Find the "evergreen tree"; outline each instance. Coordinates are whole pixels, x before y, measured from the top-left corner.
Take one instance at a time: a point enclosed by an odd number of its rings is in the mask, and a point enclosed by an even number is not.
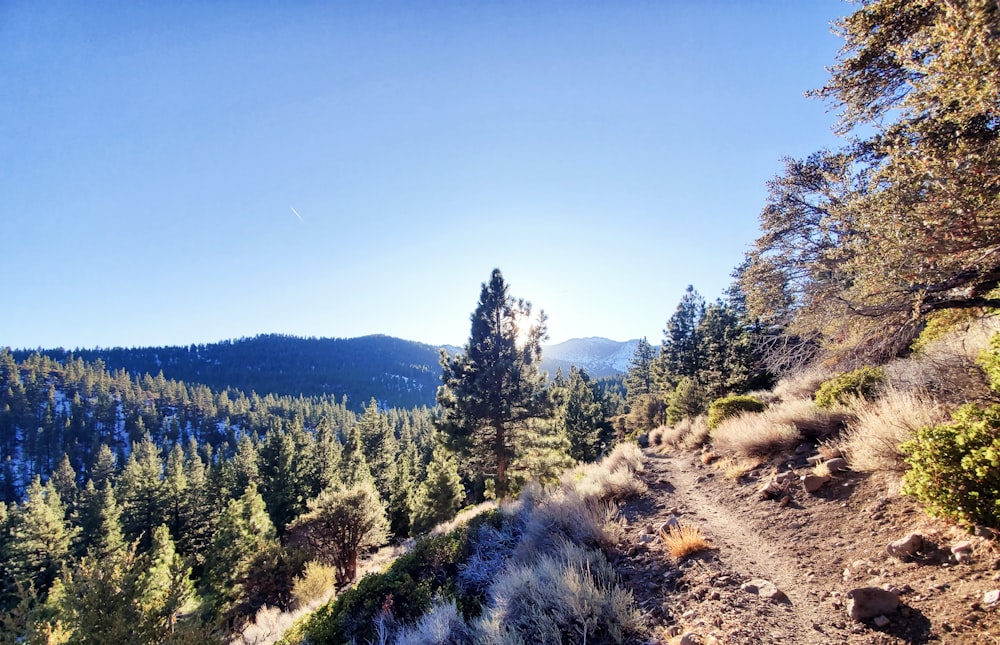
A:
[[[181,610],[194,593],[193,584],[190,577],[191,570],[177,552],[169,531],[166,525],[161,525],[153,531],[151,550],[140,559],[141,570],[138,576],[137,593],[136,598],[140,605],[144,620],[150,624],[150,630],[162,636],[171,633]]]
[[[664,334],[664,338],[657,364],[658,378],[662,390],[669,391],[684,377],[696,378],[701,368],[700,343],[698,332],[698,325],[705,311],[705,303],[703,297],[689,284],[675,312],[668,321]]]
[[[111,557],[123,549],[125,544],[121,526],[121,513],[118,507],[114,493],[110,485],[105,485],[100,489],[95,489],[92,480],[88,480],[81,497],[81,537],[78,550],[79,554],[89,553],[100,561]]]
[[[187,529],[185,521],[190,512],[187,506],[189,500],[188,493],[189,486],[184,462],[185,458],[183,450],[179,444],[175,443],[168,454],[165,467],[163,481],[163,500],[164,514],[163,518],[172,536],[181,536]]]
[[[342,480],[347,487],[363,483],[375,484],[364,450],[364,443],[359,425],[355,424],[348,434],[343,453],[344,471],[342,475]]]
[[[128,540],[138,540],[140,551],[148,550],[150,545],[154,528],[164,522],[166,514],[166,492],[163,480],[163,465],[157,448],[148,435],[134,445],[114,491],[121,507],[123,530]]]
[[[406,449],[402,451],[393,470],[387,513],[389,521],[391,535],[401,538],[409,536],[411,532],[411,517],[415,508],[415,479],[414,472],[416,468],[417,455],[415,446],[411,445]]]
[[[357,423],[362,442],[363,450],[377,488],[384,499],[388,499],[390,492],[391,474],[398,450],[398,446],[394,432],[388,421],[387,415],[379,410],[378,403],[373,397]]]
[[[101,444],[99,446],[92,465],[90,469],[90,478],[96,489],[102,489],[106,484],[110,485],[115,478],[116,470],[116,457],[107,444]]]
[[[309,502],[309,512],[297,519],[289,529],[297,540],[307,545],[312,555],[316,558],[333,565],[336,569],[338,582],[342,584],[352,581],[356,578],[358,557],[362,550],[383,544],[388,536],[388,523],[384,507],[374,486],[369,479],[340,489],[325,491]]]
[[[639,396],[656,393],[658,389],[654,379],[653,367],[656,356],[656,352],[644,336],[639,340],[629,364],[625,382],[627,397],[627,402],[630,406]]]
[[[210,542],[214,526],[215,510],[206,467],[199,453],[196,439],[189,439],[184,455],[184,471],[187,484],[186,497],[181,507],[183,512],[180,523],[182,529],[176,538],[178,550],[185,556],[191,558],[196,565],[202,565],[204,556]]]
[[[440,523],[452,519],[462,505],[466,493],[459,474],[457,462],[454,455],[442,444],[435,447],[432,458],[427,468],[427,476],[418,488],[415,496],[412,523],[412,531],[415,535],[424,533]]]
[[[266,510],[266,506],[254,483],[250,483],[240,498],[230,500],[219,520],[206,560],[206,570],[201,582],[213,599],[218,611],[226,611],[242,597],[248,574],[255,555],[277,545],[275,529]]]
[[[68,456],[65,452],[62,458],[52,475],[51,482],[66,510],[66,516],[68,520],[75,516],[79,493],[77,482],[76,473],[72,467]]]
[[[337,437],[337,433],[327,416],[323,416],[317,425],[315,432],[315,440],[312,445],[312,454],[310,459],[311,467],[309,474],[309,498],[315,497],[323,490],[343,484],[340,473],[343,468],[344,448]]]
[[[452,357],[443,353],[441,359],[443,384],[436,395],[442,412],[438,424],[462,459],[484,476],[495,476],[498,494],[505,495],[508,491],[508,467],[520,453],[530,421],[551,416],[553,407],[542,375],[537,366],[541,358],[541,343],[546,334],[544,313],[532,323],[530,303],[512,297],[499,269],[495,269],[488,283],[483,284],[478,305],[473,314],[470,337],[462,353]]]
[[[15,509],[8,521],[10,528],[5,557],[7,568],[13,575],[15,580],[25,585],[32,585],[40,591],[46,591],[56,578],[60,567],[68,558],[75,531],[70,529],[65,520],[65,508],[50,481],[44,487],[36,476],[27,490],[25,501]]]
[[[561,401],[559,416],[562,424],[565,428],[570,445],[569,454],[575,460],[588,462],[596,460],[602,452],[609,437],[610,427],[600,400],[601,395],[599,390],[584,370],[579,370],[574,366],[565,380],[560,397]]]

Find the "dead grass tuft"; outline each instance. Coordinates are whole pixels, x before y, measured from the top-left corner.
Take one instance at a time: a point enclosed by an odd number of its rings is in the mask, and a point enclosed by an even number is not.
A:
[[[661,538],[667,551],[673,558],[678,559],[709,549],[711,546],[702,533],[700,527],[684,524],[669,527],[667,530],[661,531]]]
[[[844,407],[835,407],[831,409],[821,409],[811,399],[795,399],[770,408],[762,414],[774,424],[791,426],[798,430],[804,439],[813,440],[822,439],[839,433],[847,422],[854,417],[849,409]]]
[[[703,464],[708,465],[720,458],[720,456],[716,451],[707,450],[702,453],[700,459]]]
[[[680,443],[680,447],[687,450],[695,450],[705,445],[709,440],[710,431],[707,424],[707,417],[704,415],[700,415],[689,422],[688,430]]]
[[[813,474],[820,477],[831,477],[832,473],[827,462],[821,462],[816,464],[812,470]]]
[[[725,420],[712,432],[713,446],[718,452],[741,459],[765,458],[777,453],[792,449],[803,440],[804,434],[797,426],[801,423],[809,425],[814,424],[816,415],[822,413],[810,402],[806,401],[808,409],[798,402],[780,404],[761,413],[743,414]]]
[[[772,394],[780,400],[785,402],[811,398],[823,382],[832,377],[835,373],[831,369],[823,367],[810,367],[791,373],[780,379],[773,389]]]
[[[663,441],[663,435],[665,426],[661,426],[654,429],[649,432],[648,437],[650,446],[658,446],[662,445]]]
[[[900,444],[910,439],[919,428],[938,424],[948,420],[948,412],[945,406],[913,393],[890,390],[882,397],[873,402],[859,401],[853,405],[854,420],[849,423],[847,430],[841,438],[840,445],[853,470],[864,472],[904,472],[908,467],[899,448]]]
[[[761,465],[760,459],[752,458],[736,458],[731,456],[721,459],[716,465],[722,471],[725,478],[731,480],[738,480]]]

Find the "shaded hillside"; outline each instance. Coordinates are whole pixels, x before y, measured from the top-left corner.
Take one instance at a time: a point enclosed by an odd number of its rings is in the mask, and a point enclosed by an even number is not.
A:
[[[61,362],[74,357],[90,362],[100,359],[110,371],[122,369],[134,377],[162,372],[167,379],[203,384],[218,390],[232,388],[248,393],[287,395],[347,397],[347,406],[358,412],[373,397],[386,407],[407,408],[435,405],[435,394],[440,382],[439,347],[382,335],[373,335],[348,339],[326,338],[306,338],[273,334],[214,343],[184,346],[124,348],[13,350],[14,359],[22,360],[37,352]],[[574,364],[595,378],[621,375],[625,371],[636,341],[618,342],[602,338],[572,339],[544,349],[542,367],[553,377],[560,368],[566,374]],[[462,349],[448,346],[444,348],[452,354]]]
[[[347,397],[348,406],[358,411],[373,397],[388,407],[408,408],[434,405],[435,391],[440,382],[439,349],[432,346],[380,335],[348,339],[320,338],[303,338],[281,335],[260,335],[253,337],[201,345],[137,348],[102,348],[67,351],[62,349],[39,350],[43,354],[61,361],[73,355],[87,361],[102,360],[110,371],[123,369],[133,376],[163,372],[165,378],[194,383],[202,383],[214,389],[234,388],[246,392],[262,394]],[[32,352],[19,350],[12,353],[21,361]]]

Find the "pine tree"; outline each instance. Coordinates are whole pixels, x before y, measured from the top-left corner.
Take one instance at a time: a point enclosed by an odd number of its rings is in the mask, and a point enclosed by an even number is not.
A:
[[[220,519],[206,558],[206,570],[201,583],[213,598],[217,611],[225,611],[241,598],[244,592],[244,586],[255,555],[277,545],[275,529],[266,510],[266,506],[254,483],[250,483],[240,498],[230,500]]]
[[[66,514],[67,520],[75,516],[79,494],[77,482],[76,473],[73,469],[68,455],[64,453],[62,458],[52,475],[51,480],[56,491],[66,510]]]
[[[120,476],[115,492],[121,507],[123,530],[128,540],[138,540],[140,551],[148,550],[155,527],[164,522],[166,514],[166,494],[163,478],[163,465],[157,448],[149,436],[134,444],[130,455]]]
[[[560,396],[561,402],[559,412],[560,421],[565,428],[570,445],[569,455],[575,460],[588,462],[596,460],[603,451],[609,430],[610,425],[604,415],[604,411],[600,399],[600,392],[585,371],[579,370],[574,366],[565,380]]]
[[[94,462],[90,469],[90,478],[96,488],[100,489],[114,481],[116,472],[116,457],[107,444],[100,444],[94,457]]]
[[[417,455],[415,446],[411,445],[401,452],[393,470],[387,512],[391,534],[399,539],[411,535],[411,517],[415,508],[415,479],[414,472],[416,468]]]
[[[495,476],[498,494],[505,495],[508,491],[508,469],[519,453],[531,421],[552,416],[552,405],[543,374],[539,373],[538,364],[541,358],[541,343],[546,334],[544,313],[532,322],[530,303],[512,297],[499,269],[495,269],[489,282],[483,284],[478,305],[472,316],[470,339],[461,354],[451,357],[443,353],[441,358],[443,386],[439,388],[437,399],[442,411],[437,425],[445,433],[452,448],[482,476]]]
[[[191,570],[177,552],[169,531],[166,525],[161,525],[154,530],[150,551],[140,559],[141,572],[138,577],[137,596],[144,618],[150,625],[151,631],[164,636],[171,633],[181,610],[194,593],[193,584],[190,577]]]
[[[7,567],[18,581],[26,585],[31,584],[40,591],[47,590],[56,578],[60,567],[69,557],[71,544],[76,532],[70,529],[65,520],[65,508],[50,481],[44,487],[36,476],[28,488],[25,501],[14,510],[9,520],[10,532],[6,555]]]
[[[356,423],[348,433],[343,453],[344,470],[342,476],[342,480],[347,487],[363,483],[375,484],[365,453],[363,440],[359,426]]]
[[[387,415],[379,410],[378,402],[373,397],[357,423],[362,442],[363,449],[370,469],[376,485],[383,499],[388,499],[390,491],[391,477],[391,472],[397,456],[398,446],[394,432],[388,421]]]
[[[88,481],[81,496],[81,537],[78,550],[79,555],[90,554],[100,561],[110,558],[121,551],[125,545],[121,524],[121,513],[111,486],[106,484],[100,489],[95,489],[92,479]]]
[[[683,377],[696,378],[701,368],[699,346],[698,325],[705,311],[705,303],[703,297],[689,284],[675,312],[668,321],[664,334],[664,338],[657,364],[658,378],[661,389],[668,391],[677,385]]]
[[[424,533],[440,523],[451,519],[461,507],[465,496],[465,491],[459,474],[457,462],[454,455],[443,445],[439,445],[434,448],[432,458],[427,468],[427,476],[417,489],[413,505],[412,531],[415,535]]]
[[[642,395],[655,394],[658,388],[654,378],[653,367],[656,356],[656,352],[644,336],[639,340],[629,364],[625,380],[625,384],[627,395],[627,401],[629,405]]]

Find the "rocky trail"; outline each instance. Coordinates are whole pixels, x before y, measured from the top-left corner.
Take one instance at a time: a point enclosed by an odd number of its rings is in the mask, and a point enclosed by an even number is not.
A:
[[[910,498],[899,495],[892,479],[841,471],[812,494],[805,491],[799,478],[811,471],[808,448],[782,462],[766,464],[738,479],[727,478],[719,467],[704,464],[696,452],[661,453],[657,447],[645,449],[648,492],[623,507],[625,534],[615,566],[632,590],[653,629],[652,643],[805,644],[1000,643],[1000,550],[996,541],[970,535],[926,516]],[[670,556],[660,536],[660,530],[675,523],[699,527],[711,548],[676,561]],[[779,472],[788,483],[780,496],[764,496],[759,492]],[[886,548],[896,541],[895,557]]]

